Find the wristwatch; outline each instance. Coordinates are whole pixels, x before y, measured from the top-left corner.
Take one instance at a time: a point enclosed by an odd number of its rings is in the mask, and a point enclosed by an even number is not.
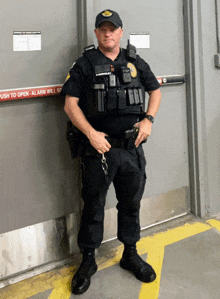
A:
[[[146,119],[150,120],[151,123],[155,122],[154,121],[154,117],[150,115],[145,115],[144,118],[148,118]]]

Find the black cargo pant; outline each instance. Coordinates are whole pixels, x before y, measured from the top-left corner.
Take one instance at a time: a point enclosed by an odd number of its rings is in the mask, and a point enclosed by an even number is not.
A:
[[[103,231],[104,211],[106,195],[112,181],[113,182],[118,202],[117,206],[118,214],[118,239],[126,245],[134,245],[140,238],[140,223],[139,218],[140,202],[143,194],[146,181],[145,169],[146,163],[142,146],[129,150],[122,148],[112,148],[105,155],[108,166],[108,176],[107,179],[102,168],[101,158],[101,154],[97,153],[94,149],[88,148],[82,158],[82,198],[84,202],[84,206],[82,214],[81,223],[78,239],[78,245],[82,252],[86,248],[98,248],[102,242],[103,236]]]

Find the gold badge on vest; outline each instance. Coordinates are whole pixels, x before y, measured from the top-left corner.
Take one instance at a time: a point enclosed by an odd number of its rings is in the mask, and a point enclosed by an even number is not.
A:
[[[129,62],[127,65],[127,66],[130,70],[131,72],[131,76],[134,78],[136,78],[137,74],[137,72],[136,68],[133,64]]]

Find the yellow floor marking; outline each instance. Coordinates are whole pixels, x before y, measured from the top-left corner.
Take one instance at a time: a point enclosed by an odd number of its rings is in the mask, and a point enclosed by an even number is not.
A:
[[[147,261],[153,266],[157,274],[157,279],[153,283],[149,284],[142,284],[141,291],[139,295],[139,299],[151,298],[154,299],[158,298],[161,275],[162,265],[163,265],[164,249],[165,246],[176,242],[186,238],[205,231],[211,229],[210,226],[202,223],[196,223],[192,224],[185,224],[184,226],[175,228],[171,230],[157,234],[153,236],[149,236],[141,239],[137,246],[139,255],[148,252],[148,257]],[[67,281],[57,281],[57,282],[53,291],[48,299],[54,299],[58,298],[65,299],[69,299],[71,294],[70,289],[70,282],[67,277]],[[98,264],[99,266],[99,271],[119,263],[123,250],[123,246],[119,246],[115,251],[113,258],[107,260],[101,259]]]
[[[163,263],[164,253],[164,247],[156,246],[158,247],[155,246],[153,250],[151,250],[148,254],[147,261],[154,269],[157,274],[157,277],[155,281],[151,283],[143,283],[139,294],[139,299],[141,298],[144,299],[148,298],[149,299],[156,298],[154,299],[158,298],[160,285],[161,276],[161,272]]]
[[[215,219],[211,219],[206,222],[209,224],[214,228],[215,228],[220,231],[220,221],[214,220]]]
[[[155,270],[157,277],[155,281],[151,283],[143,283],[139,295],[139,299],[147,299],[145,298],[153,299],[157,299],[159,295],[160,284],[162,268],[165,248],[165,246],[169,245],[184,239],[211,229],[209,225],[201,223],[195,223],[191,224],[186,224],[183,226],[179,227],[151,236],[144,238],[137,244],[139,244],[138,251],[141,255],[147,248],[148,256],[147,261]]]
[[[220,222],[215,220],[209,220],[206,224],[202,223],[185,224],[185,225],[163,232],[143,238],[138,242],[137,246],[138,252],[140,255],[148,253],[147,262],[153,266],[157,274],[157,278],[154,282],[147,284],[142,284],[141,290],[139,295],[139,299],[157,299],[159,294],[160,283],[164,254],[165,245],[166,246],[192,236],[209,230],[214,227],[220,230]],[[54,289],[48,299],[69,299],[71,295],[70,286],[72,276],[76,269],[75,265],[74,267],[66,267],[59,270],[54,270],[26,280],[0,290],[0,297],[3,299],[25,299],[50,289]],[[114,250],[114,257],[107,260],[103,258],[99,260],[98,264],[99,268],[98,271],[117,264],[120,260],[123,250],[123,246],[120,246]]]
[[[139,254],[143,254],[152,250],[152,246],[151,242],[152,240],[155,244],[159,244],[162,246],[166,246],[192,236],[206,231],[211,229],[211,228],[208,224],[200,223],[187,224],[189,223],[185,224],[185,225],[156,234],[152,236],[149,236],[145,238],[142,238],[137,244],[138,252]]]
[[[75,267],[65,267],[59,270],[55,270],[45,273],[36,276],[6,287],[2,289],[0,289],[0,298],[3,299],[25,299],[31,297],[40,293],[54,288],[54,284],[58,281],[62,280],[62,278],[69,277],[73,274],[71,273],[77,268]]]
[[[141,239],[137,244],[138,253],[141,255],[151,251],[153,247],[152,246],[152,242],[153,240],[156,244],[160,244],[163,247],[181,240],[194,235],[205,231],[211,229],[209,225],[201,223],[195,223],[191,224],[186,224],[183,226],[179,227],[163,232],[156,234],[152,236],[148,236]],[[123,250],[123,246],[119,246],[115,252],[114,257],[110,259],[106,260],[100,260],[98,264],[100,270],[107,268],[116,264],[119,262],[122,255]]]
[[[55,282],[54,285],[54,289],[48,298],[49,299],[69,299],[71,295],[71,277],[69,276],[64,278],[63,278],[60,280]]]

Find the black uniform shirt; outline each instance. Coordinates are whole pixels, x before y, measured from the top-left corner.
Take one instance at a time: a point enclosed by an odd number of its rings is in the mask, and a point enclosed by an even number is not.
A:
[[[79,105],[82,109],[82,110],[86,109],[86,103],[85,99],[87,98],[84,93],[88,92],[92,94],[93,91],[92,88],[88,90],[87,86],[85,86],[86,82],[92,82],[93,78],[93,71],[92,67],[90,63],[86,57],[80,57],[73,66],[70,71],[70,77],[65,83],[62,90],[62,95],[68,95],[79,98]],[[130,115],[108,116],[104,115],[98,116],[92,121],[90,121],[92,125],[96,130],[104,132],[110,136],[115,137],[120,137],[126,130],[131,129],[134,124],[138,121],[137,115],[128,114]],[[156,78],[152,72],[148,64],[141,58],[137,54],[137,58],[135,64],[137,68],[140,75],[140,80],[145,89],[146,92],[152,91],[158,89],[160,86]],[[104,56],[106,60],[106,64],[111,64],[116,69],[121,66],[124,62],[128,62],[126,55],[126,50],[124,49],[121,50],[117,58],[113,61],[109,58],[105,56],[98,48],[97,50],[100,56]]]

